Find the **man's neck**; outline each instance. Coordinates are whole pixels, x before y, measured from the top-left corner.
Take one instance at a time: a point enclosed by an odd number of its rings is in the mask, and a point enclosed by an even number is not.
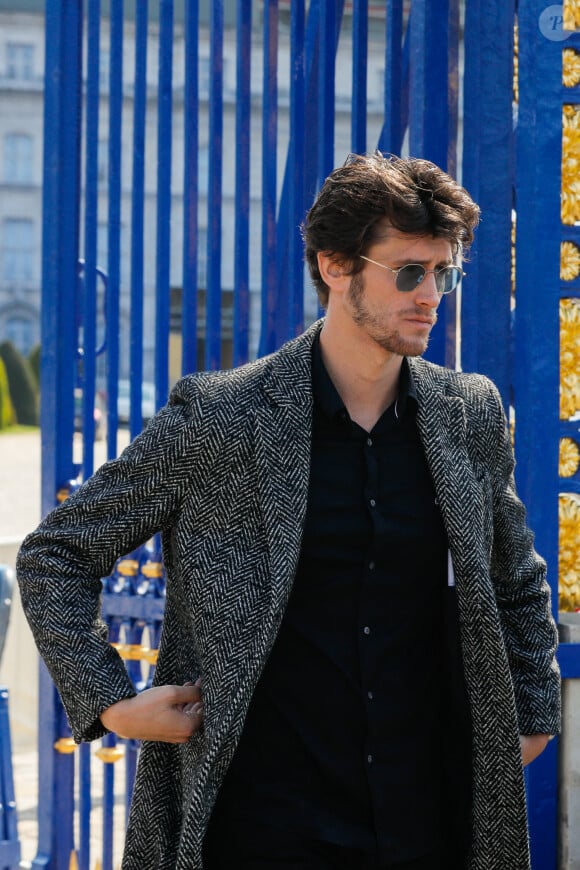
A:
[[[322,357],[325,367],[351,418],[367,431],[371,431],[384,412],[397,398],[399,379],[403,357],[395,354],[390,354],[375,343],[364,340],[356,341],[351,334],[348,340],[344,342],[338,331],[325,324],[320,335],[320,342]]]

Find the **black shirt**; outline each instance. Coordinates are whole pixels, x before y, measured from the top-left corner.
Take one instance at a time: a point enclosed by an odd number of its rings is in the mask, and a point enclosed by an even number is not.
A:
[[[403,362],[397,402],[386,411],[369,434],[351,420],[325,368],[317,341],[313,349],[313,436],[308,503],[300,560],[290,600],[276,641],[251,703],[244,731],[218,799],[214,822],[225,817],[256,819],[329,842],[376,852],[381,862],[412,860],[439,847],[447,811],[445,736],[451,719],[448,664],[447,538],[416,426],[416,399],[408,364]]]

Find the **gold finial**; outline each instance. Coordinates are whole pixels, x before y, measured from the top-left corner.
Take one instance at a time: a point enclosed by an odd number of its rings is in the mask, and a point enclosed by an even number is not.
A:
[[[569,419],[577,414],[580,410],[580,299],[572,298],[564,298],[560,302],[560,419]]]
[[[574,611],[580,609],[580,496],[572,493],[564,493],[559,495],[559,608],[563,611]]]
[[[62,754],[69,754],[73,753],[76,749],[76,744],[73,738],[68,737],[64,738],[64,737],[57,740],[54,744],[54,749],[58,752]]]
[[[111,764],[116,762],[123,758],[125,754],[123,746],[106,747],[102,746],[94,753],[103,763]]]

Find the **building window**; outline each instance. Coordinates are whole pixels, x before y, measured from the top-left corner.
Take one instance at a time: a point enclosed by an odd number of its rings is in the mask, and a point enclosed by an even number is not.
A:
[[[6,283],[15,284],[31,283],[34,278],[33,270],[34,256],[34,224],[31,219],[5,219],[3,223],[3,278]]]
[[[11,79],[17,79],[32,80],[34,77],[34,63],[35,47],[31,44],[9,42],[6,46],[6,69],[7,77]]]
[[[34,342],[34,326],[31,321],[20,316],[14,316],[7,319],[5,325],[5,332],[7,340],[11,342],[21,353],[27,356],[33,348]]]
[[[33,180],[33,141],[31,135],[12,133],[6,135],[4,139],[4,181],[8,184],[30,184]]]
[[[206,228],[198,228],[197,251],[197,280],[199,288],[205,288],[207,283],[207,276],[208,254],[207,248],[208,242],[208,234]]]
[[[110,53],[105,51],[101,51],[99,57],[99,81],[101,93],[108,93],[109,89],[110,67]]]
[[[197,186],[198,197],[207,197],[209,188],[209,150],[208,146],[201,145],[198,150],[198,163]]]
[[[108,140],[99,140],[98,144],[97,161],[98,181],[99,185],[106,185],[108,178]]]

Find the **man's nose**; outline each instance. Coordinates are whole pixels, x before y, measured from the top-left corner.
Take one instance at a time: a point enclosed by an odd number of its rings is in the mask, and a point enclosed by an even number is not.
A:
[[[423,280],[417,289],[416,296],[416,301],[421,304],[431,308],[437,308],[441,300],[441,294],[438,292],[434,273],[431,272],[426,274]]]

